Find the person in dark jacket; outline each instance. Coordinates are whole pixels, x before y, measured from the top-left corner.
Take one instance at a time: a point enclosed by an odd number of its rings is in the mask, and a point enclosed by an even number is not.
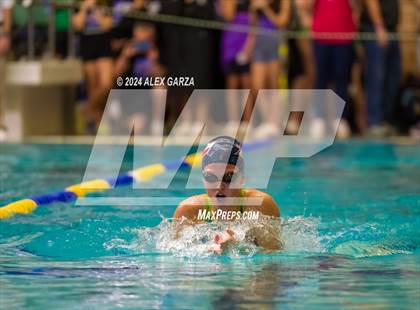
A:
[[[401,62],[399,42],[394,40],[389,40],[389,32],[396,32],[399,21],[399,0],[364,0],[364,8],[362,13],[360,30],[363,32],[375,32],[377,36],[377,40],[365,41],[364,46],[366,57],[366,72],[365,81],[368,118],[369,134],[376,137],[388,136],[392,131],[391,123],[400,85],[401,73]]]

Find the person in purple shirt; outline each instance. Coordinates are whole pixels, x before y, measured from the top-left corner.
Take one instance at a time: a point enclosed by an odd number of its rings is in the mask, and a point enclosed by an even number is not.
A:
[[[220,11],[220,15],[227,24],[222,34],[221,41],[221,51],[220,56],[222,69],[226,79],[226,89],[250,89],[251,84],[249,75],[251,58],[252,54],[254,36],[249,32],[244,31],[249,25],[249,12],[250,0],[220,0],[219,5]],[[236,92],[228,92],[227,103],[227,108],[228,122],[225,129],[229,132],[236,129],[241,113],[238,109],[238,102],[247,98],[236,98]]]

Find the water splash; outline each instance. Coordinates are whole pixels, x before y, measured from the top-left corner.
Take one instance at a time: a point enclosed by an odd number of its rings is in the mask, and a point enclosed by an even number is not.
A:
[[[287,218],[282,221],[282,235],[283,249],[284,251],[297,252],[322,253],[327,252],[321,241],[322,239],[319,233],[318,229],[320,221],[319,219],[314,217],[309,217],[297,216],[295,217]]]
[[[318,218],[298,216],[276,220],[261,217],[258,222],[252,221],[217,222],[187,226],[183,229],[181,235],[176,239],[174,225],[169,219],[163,218],[162,222],[155,227],[145,227],[132,229],[130,233],[134,236],[131,240],[123,239],[113,239],[105,244],[105,248],[131,255],[144,254],[168,254],[183,257],[205,257],[213,255],[208,249],[212,243],[215,234],[229,229],[233,231],[238,243],[228,248],[225,254],[229,257],[251,257],[263,250],[247,239],[247,233],[251,228],[262,227],[272,233],[277,226],[278,238],[282,244],[282,253],[295,254],[299,253],[336,254],[360,258],[378,256],[384,256],[396,254],[411,254],[415,249],[411,246],[386,233],[383,229],[378,229],[375,225],[368,223],[345,229],[332,235],[320,233],[321,222]]]
[[[277,231],[277,237],[283,245],[282,251],[291,252],[306,252],[315,253],[326,252],[320,241],[321,239],[318,233],[317,228],[319,220],[315,218],[306,218],[299,216],[295,217],[282,219],[281,221],[268,218],[261,218],[257,221],[249,221],[219,222],[205,223],[196,225],[186,226],[176,238],[176,231],[172,222],[165,218],[158,226],[151,228],[141,228],[133,229],[133,233],[136,237],[130,241],[119,239],[114,239],[104,245],[107,249],[122,250],[132,254],[168,253],[176,256],[191,257],[211,256],[212,254],[208,249],[213,242],[215,234],[229,229],[233,231],[236,239],[239,243],[229,247],[226,255],[230,257],[250,257],[262,250],[252,242],[250,242],[247,234],[252,228],[259,227],[263,227],[271,231]]]

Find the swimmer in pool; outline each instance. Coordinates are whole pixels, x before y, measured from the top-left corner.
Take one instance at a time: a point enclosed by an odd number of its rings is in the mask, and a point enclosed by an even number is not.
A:
[[[252,219],[264,217],[280,218],[279,208],[271,196],[255,189],[241,189],[244,182],[244,160],[241,153],[241,143],[232,137],[222,136],[210,141],[202,152],[202,170],[203,182],[207,193],[190,197],[180,203],[173,216],[175,223],[189,224],[191,225],[214,221],[231,221],[237,219],[250,219],[249,214],[258,215]],[[248,231],[246,238],[267,251],[277,250],[281,248],[281,243],[278,237],[279,233],[278,227],[274,228],[269,225],[257,225]],[[235,234],[232,230],[228,229],[215,235],[212,243],[209,247],[209,251],[220,255],[227,249],[229,245],[237,242]]]

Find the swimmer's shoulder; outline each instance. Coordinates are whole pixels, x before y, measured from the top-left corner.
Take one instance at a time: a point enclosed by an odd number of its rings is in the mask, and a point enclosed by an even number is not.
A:
[[[173,218],[175,219],[179,219],[183,217],[185,217],[189,219],[195,219],[197,214],[199,210],[206,206],[206,195],[204,194],[200,194],[202,195],[198,195],[192,196],[184,200],[179,204],[174,213]]]
[[[248,197],[258,197],[263,199],[261,205],[257,207],[263,214],[271,216],[280,217],[280,210],[277,204],[271,195],[256,189],[246,189],[245,192],[245,196]]]

